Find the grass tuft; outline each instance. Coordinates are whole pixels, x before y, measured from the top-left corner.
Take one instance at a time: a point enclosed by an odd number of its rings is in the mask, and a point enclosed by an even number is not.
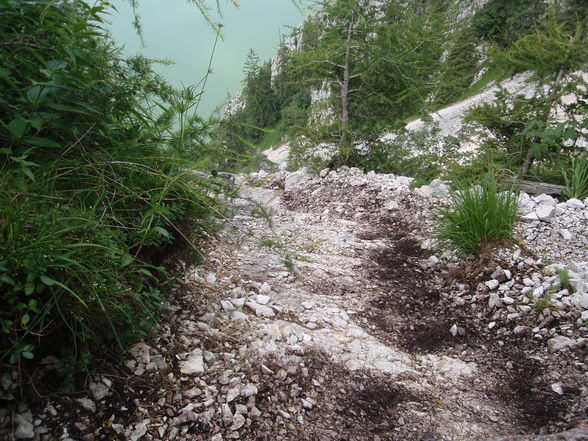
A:
[[[467,253],[475,253],[488,244],[507,240],[513,237],[518,208],[518,193],[512,189],[499,193],[495,178],[486,177],[479,185],[468,188],[460,189],[451,193],[450,198],[450,208],[437,210],[437,226],[435,234],[436,238],[448,244],[450,248]]]
[[[569,198],[574,198],[581,199],[588,198],[588,154],[584,154],[572,159],[570,169],[562,169],[563,178],[565,183],[568,188],[565,192],[565,196]]]

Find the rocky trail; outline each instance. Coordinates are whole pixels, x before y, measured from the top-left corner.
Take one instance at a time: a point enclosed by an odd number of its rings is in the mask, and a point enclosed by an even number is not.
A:
[[[49,397],[0,415],[4,422],[11,418],[14,439],[65,440],[355,440],[442,441],[481,440],[588,440],[587,314],[586,209],[584,202],[560,205],[544,197],[525,199],[527,222],[520,228],[526,244],[495,248],[477,260],[462,261],[436,251],[429,234],[431,209],[443,203],[443,186],[438,184],[416,191],[409,189],[410,179],[343,168],[316,176],[303,172],[239,177],[239,196],[232,201],[233,213],[223,230],[210,242],[203,266],[175,262],[180,280],[167,307],[169,315],[153,338],[130,348],[128,364],[89,379],[80,395],[73,398]],[[559,279],[539,252],[547,243],[555,258],[569,266],[577,292],[553,289]],[[545,292],[553,292],[551,303],[537,307]],[[3,378],[3,389],[12,388],[10,378]]]

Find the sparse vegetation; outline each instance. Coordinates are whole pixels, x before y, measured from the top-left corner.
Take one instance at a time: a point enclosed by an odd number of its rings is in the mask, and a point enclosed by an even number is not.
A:
[[[539,311],[542,311],[552,306],[551,295],[548,293],[546,293],[537,300],[533,306],[533,308]]]

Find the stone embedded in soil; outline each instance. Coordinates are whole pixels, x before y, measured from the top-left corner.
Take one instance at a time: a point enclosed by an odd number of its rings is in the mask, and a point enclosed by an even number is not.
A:
[[[575,342],[571,338],[559,335],[552,338],[548,341],[548,350],[551,352],[555,352],[563,350],[569,348],[573,346]]]
[[[491,290],[492,290],[496,289],[499,285],[500,284],[499,281],[495,280],[491,280],[484,282],[485,285]]]
[[[245,303],[245,305],[251,309],[258,317],[273,317],[276,315],[273,309],[264,305],[261,305],[255,302],[250,301]]]
[[[255,302],[261,305],[266,305],[270,302],[271,298],[269,296],[260,294],[255,297]]]
[[[147,432],[147,427],[149,423],[150,425],[150,421],[151,420],[147,419],[136,425],[134,430],[129,436],[129,440],[132,441],[137,441],[144,437],[145,436]]]
[[[193,388],[188,390],[184,392],[183,393],[184,396],[189,399],[192,399],[202,395],[203,393],[202,389],[198,388],[199,387],[195,387]]]
[[[223,310],[229,312],[227,311],[231,311],[235,309],[235,307],[231,301],[226,300],[222,300],[220,303]]]
[[[189,375],[202,375],[205,371],[203,355],[202,351],[200,349],[196,349],[189,354],[187,359],[181,362],[180,363],[180,370],[182,374]]]
[[[238,412],[234,414],[232,423],[231,430],[237,430],[241,428],[245,423],[246,419],[245,418],[241,413]]]
[[[495,271],[491,274],[492,279],[496,280],[501,283],[506,281],[508,279],[506,274],[505,271],[500,268]]]
[[[537,207],[535,211],[539,220],[547,222],[551,220],[555,213],[555,207],[551,205],[544,205],[542,204]]]
[[[257,394],[258,393],[258,389],[254,384],[250,383],[248,383],[242,387],[241,392],[240,392],[243,397],[249,397]]]
[[[138,363],[147,364],[151,361],[150,356],[151,347],[145,343],[141,342],[132,346],[129,351],[133,357]]]
[[[24,413],[16,414],[14,419],[14,423],[16,427],[14,434],[15,439],[30,439],[35,436],[33,420],[33,416],[31,410]]]
[[[232,311],[230,315],[230,319],[234,321],[244,321],[248,319],[248,315],[240,311]]]
[[[228,390],[226,396],[226,402],[229,403],[236,399],[240,394],[240,387],[238,386],[236,387],[234,387]]]
[[[104,384],[100,383],[92,382],[89,385],[89,387],[90,391],[93,397],[96,401],[100,401],[106,397],[110,394],[110,390],[109,387]]]
[[[272,286],[267,283],[262,283],[262,284],[259,288],[259,294],[263,295],[267,295],[268,294],[272,291]]]
[[[563,395],[564,393],[563,387],[562,387],[560,383],[554,383],[550,386],[552,390],[552,391],[558,394],[559,395]]]
[[[228,404],[226,403],[221,404],[222,420],[224,426],[229,426],[232,424],[233,420],[233,414]]]
[[[449,331],[453,337],[456,337],[458,334],[458,328],[456,324],[453,324],[449,330]]]
[[[75,400],[83,409],[91,413],[95,413],[96,411],[96,404],[91,400],[87,398],[79,398]]]
[[[571,198],[565,202],[566,206],[572,208],[583,209],[584,207],[584,203],[580,200],[575,198]]]

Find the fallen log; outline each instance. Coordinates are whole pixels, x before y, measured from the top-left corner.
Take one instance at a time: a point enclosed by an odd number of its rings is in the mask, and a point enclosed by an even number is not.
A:
[[[531,181],[518,179],[513,177],[507,177],[503,179],[504,183],[508,185],[515,185],[519,187],[521,191],[531,194],[551,194],[560,195],[568,188],[565,186]]]

